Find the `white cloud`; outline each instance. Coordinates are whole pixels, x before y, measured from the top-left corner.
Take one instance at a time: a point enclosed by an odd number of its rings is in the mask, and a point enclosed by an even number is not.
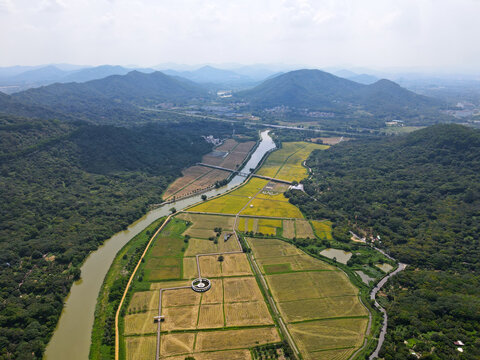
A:
[[[103,63],[151,65],[166,62],[191,63],[251,63],[255,62],[304,64],[317,67],[344,64],[363,66],[422,66],[475,68],[480,62],[480,49],[476,46],[480,33],[477,17],[480,12],[480,2],[476,0],[337,0],[140,0],[43,0],[36,2],[29,0],[0,0],[0,32],[9,35],[0,37],[1,52],[0,65],[53,63],[60,62],[99,64]]]

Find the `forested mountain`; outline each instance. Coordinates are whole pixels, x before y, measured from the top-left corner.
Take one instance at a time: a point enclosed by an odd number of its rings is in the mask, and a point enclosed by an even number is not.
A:
[[[149,125],[130,128],[118,128],[111,126],[98,126],[80,122],[73,123],[19,118],[8,115],[0,115],[0,247],[0,359],[29,359],[40,358],[60,315],[64,300],[74,279],[78,278],[80,265],[87,255],[109,237],[137,219],[146,211],[148,204],[161,202],[162,192],[173,179],[180,175],[181,169],[200,161],[202,155],[211,150],[211,145],[204,141],[200,135],[212,135],[223,137],[231,134],[232,127],[229,123],[199,121]],[[237,133],[244,133],[244,128],[237,126]]]
[[[370,85],[361,84],[318,70],[298,70],[286,73],[267,80],[253,89],[239,92],[237,96],[246,100],[255,108],[270,108],[280,106],[287,106],[293,108],[307,108],[313,110],[353,113],[358,110],[363,110],[375,114],[393,113],[400,118],[407,114],[418,114],[428,112],[443,105],[439,101],[419,95],[407,90],[388,80],[380,80]]]
[[[125,75],[114,75],[101,79],[80,83],[54,84],[13,94],[12,98],[18,102],[31,106],[49,107],[65,114],[72,114],[87,120],[102,123],[117,123],[131,120],[141,116],[137,105],[153,105],[164,101],[184,103],[196,99],[209,97],[207,92],[197,85],[187,80],[179,79],[157,72],[149,74],[133,71]]]
[[[299,205],[304,213],[313,218],[329,218],[335,221],[335,232],[340,238],[349,239],[348,230],[352,228],[369,236],[381,236],[381,246],[402,262],[409,264],[406,270],[395,277],[381,300],[387,310],[389,318],[387,339],[381,354],[386,359],[411,359],[410,350],[430,359],[478,359],[480,355],[480,138],[480,131],[457,125],[437,125],[397,138],[344,142],[327,150],[313,153],[306,164],[314,170],[313,179],[304,182],[307,195],[297,192],[291,194],[291,202]],[[459,353],[453,343],[459,339],[466,344],[464,354]]]
[[[26,104],[16,100],[9,95],[0,92],[0,114],[12,114],[20,117],[35,118],[43,118],[56,119],[73,120],[76,118],[70,114],[60,113],[47,107],[31,104]]]

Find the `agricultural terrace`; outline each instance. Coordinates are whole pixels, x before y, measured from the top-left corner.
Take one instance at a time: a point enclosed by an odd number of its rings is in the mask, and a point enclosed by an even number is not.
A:
[[[252,248],[255,259],[268,284],[270,290],[290,333],[305,359],[333,359],[337,360],[347,359],[362,345],[368,322],[368,312],[361,303],[358,296],[358,290],[343,272],[332,266],[311,257],[292,245],[281,240],[249,238],[248,242]]]
[[[194,194],[213,187],[217,181],[225,180],[231,174],[230,172],[196,165],[188,168],[182,171],[182,176],[174,181],[166,190],[163,197],[166,201],[174,197],[179,198]],[[228,139],[213,151],[202,158],[202,162],[207,164],[219,166],[234,170],[243,163],[256,143],[252,141],[238,143],[235,139]]]
[[[250,349],[259,345],[279,342],[280,338],[273,319],[245,254],[240,252],[229,254],[228,252],[239,250],[238,243],[233,235],[226,242],[224,234],[232,234],[235,216],[230,216],[181,213],[172,219],[154,240],[142,264],[133,286],[133,293],[126,307],[126,313],[122,322],[121,355],[122,359],[154,359],[157,348],[157,325],[153,318],[159,314],[160,289],[164,289],[161,298],[161,314],[166,318],[161,324],[160,347],[160,359],[183,359],[187,356],[193,356],[197,359],[251,359]],[[191,280],[198,277],[196,261],[196,254],[225,253],[220,260],[219,255],[208,255],[199,257],[202,276],[209,278],[212,284],[211,290],[203,293],[194,292],[190,287]],[[167,290],[173,287],[186,287],[176,290]]]
[[[302,164],[308,157],[313,150],[323,150],[329,148],[329,146],[303,142],[286,142],[282,144],[282,148],[270,154],[265,163],[259,170],[257,174],[289,181],[299,181],[308,176],[307,169]]]

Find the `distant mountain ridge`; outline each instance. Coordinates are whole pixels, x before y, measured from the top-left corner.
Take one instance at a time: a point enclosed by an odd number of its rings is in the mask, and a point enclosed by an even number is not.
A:
[[[423,110],[440,106],[441,102],[412,92],[389,80],[380,80],[370,85],[366,85],[342,78],[320,70],[309,70],[304,69],[289,72],[265,81],[255,88],[237,93],[236,97],[247,100],[253,108],[263,108],[281,106],[286,106],[294,108],[305,108],[328,111],[351,111],[357,109],[377,113],[384,113],[394,111],[402,111]]]
[[[61,67],[54,65],[49,65],[41,67],[22,67],[0,68],[0,86],[5,86],[16,87],[15,90],[20,91],[30,88],[44,86],[56,83],[81,82],[104,78],[113,75],[125,75],[129,72],[135,70],[147,73],[153,72],[156,70],[147,68],[137,69],[127,68],[116,65],[103,65],[99,66],[78,68],[65,66]]]
[[[90,121],[113,123],[115,119],[128,121],[140,116],[138,105],[150,105],[162,102],[173,102],[183,103],[196,98],[205,98],[209,96],[206,90],[194,83],[185,79],[175,78],[159,72],[147,74],[136,71],[132,71],[125,75],[114,75],[101,79],[80,83],[70,83],[62,84],[58,83],[13,94],[11,98],[20,103],[30,106],[38,106],[50,108],[68,114],[73,114]]]
[[[179,76],[198,83],[215,83],[219,84],[226,83],[251,83],[255,81],[247,76],[239,74],[233,71],[220,69],[209,66],[205,66],[193,71],[186,71],[164,70],[163,73],[173,76]]]

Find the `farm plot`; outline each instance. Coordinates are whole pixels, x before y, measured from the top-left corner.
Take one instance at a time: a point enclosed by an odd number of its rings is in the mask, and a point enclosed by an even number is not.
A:
[[[281,232],[282,226],[282,220],[274,219],[262,219],[264,218],[258,220],[258,233],[261,233],[269,235],[276,235],[276,234]]]
[[[324,359],[322,352],[328,350],[335,350],[343,348],[350,348],[350,352],[346,354],[342,359],[347,359],[356,349],[362,345],[365,331],[368,320],[366,317],[361,319],[342,319],[319,321],[307,322],[287,325],[290,331],[301,351],[305,354],[307,359]]]
[[[196,360],[226,360],[224,359],[233,360],[251,360],[251,355],[249,350],[235,350],[231,351],[227,350],[228,351],[219,351],[199,353],[192,354]],[[168,360],[185,360],[185,355],[177,357],[168,357]]]
[[[225,304],[225,313],[226,325],[230,327],[237,326],[247,326],[268,325],[274,323],[272,318],[265,303],[263,300],[255,302],[250,301],[245,303],[237,303]]]
[[[134,293],[131,300],[128,308],[126,313],[132,313],[149,310],[153,310],[158,308],[159,295],[158,291],[143,291]]]
[[[200,177],[212,170],[208,168],[201,166],[192,166],[182,171],[182,177],[178,178],[171,184],[169,186],[165,192],[163,198],[167,199],[177,193],[188,185],[193,182]]]
[[[312,228],[310,224],[307,220],[296,220],[296,226],[295,224],[296,230],[296,237],[299,238],[303,239],[310,238],[314,238],[315,236],[313,232]]]
[[[268,180],[253,178],[251,180],[237,189],[227,194],[205,202],[191,208],[187,211],[198,212],[215,213],[236,214],[250,201],[252,197],[260,191],[268,182]]]
[[[202,203],[187,210],[188,211],[196,212],[213,213],[218,213],[235,215],[247,204],[250,199],[246,196],[237,196],[232,194],[234,193],[229,193],[229,194],[221,196],[212,200],[207,201]]]
[[[195,350],[198,351],[214,351],[219,350],[249,348],[258,345],[277,342],[281,340],[275,327],[271,327],[235,330],[203,332],[198,332]]]
[[[195,338],[195,334],[191,333],[176,333],[172,334],[166,334],[161,337],[161,343],[160,352],[163,357],[180,354],[191,353],[193,350]],[[151,356],[155,354],[154,351]]]
[[[154,281],[174,279],[181,279],[183,265],[182,261],[183,253],[185,249],[182,234],[187,229],[188,225],[184,220],[176,219],[172,219],[154,241],[153,245],[147,254],[142,270],[145,274],[146,281]]]
[[[283,232],[282,236],[285,238],[289,239],[293,239],[295,236],[295,225],[294,220],[283,220]]]
[[[219,151],[215,150],[210,153],[202,157],[202,163],[210,165],[219,166],[223,161],[228,154],[228,152],[226,151]]]
[[[238,143],[236,140],[232,139],[228,139],[224,141],[222,145],[219,146],[214,150],[228,152],[237,147]]]
[[[267,239],[249,239],[248,242],[251,246],[257,262],[264,273],[271,292],[283,318],[301,352],[305,359],[323,359],[348,358],[362,342],[368,320],[368,312],[358,299],[358,289],[351,283],[346,275],[332,266],[309,256],[290,244],[279,240]],[[338,352],[338,348],[349,351]]]
[[[227,276],[233,276],[252,275],[252,271],[246,257],[242,252],[238,254],[227,254],[223,255],[224,259],[222,263],[219,260],[219,256],[216,255],[212,256],[204,256],[200,257],[200,265],[202,276],[211,278]]]
[[[217,181],[224,180],[230,176],[230,172],[222,170],[216,169],[209,169],[209,171],[204,175],[200,177],[181,190],[175,194],[176,198],[197,193],[203,190],[213,187]]]
[[[219,239],[217,244],[214,243],[214,241],[202,239],[190,239],[188,248],[185,253],[185,257],[189,257],[194,256],[197,254],[215,253],[236,251],[239,250],[239,246],[233,235],[226,241],[224,241],[224,236],[225,232],[223,232]]]
[[[316,220],[311,222],[313,226],[315,233],[320,239],[333,240],[332,231],[332,224],[331,222],[327,220],[321,221],[316,221]]]
[[[298,208],[288,202],[284,201],[280,201],[270,200],[255,198],[241,213],[242,215],[257,216],[263,216],[283,218],[303,218],[302,214]]]
[[[289,201],[284,197],[284,192],[288,190],[289,186],[285,184],[271,182],[267,185],[266,185],[261,193],[257,195],[257,198],[272,200]]]
[[[129,337],[125,338],[126,354],[126,360],[131,360],[146,359],[151,357],[155,354],[156,348],[156,336],[136,336],[134,337]]]
[[[311,152],[316,149],[327,149],[328,146],[302,142],[287,142],[282,144],[282,148],[276,151],[270,155],[264,165],[258,172],[258,174],[277,178],[290,181],[300,181],[308,175],[306,168],[301,165],[308,157]]]

